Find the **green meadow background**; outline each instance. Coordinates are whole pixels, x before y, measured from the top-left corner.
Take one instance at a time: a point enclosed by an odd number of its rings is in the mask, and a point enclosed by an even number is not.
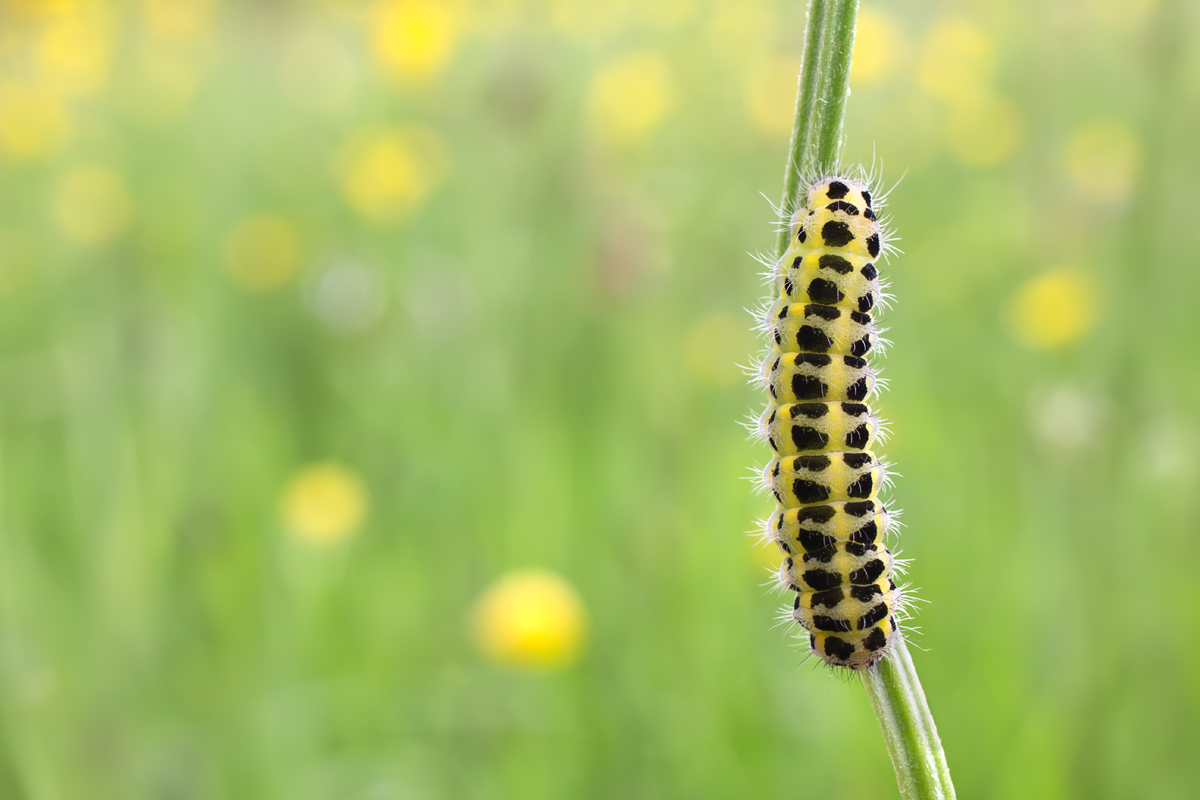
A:
[[[888,756],[860,681],[820,668],[776,615],[788,600],[769,586],[773,555],[746,533],[771,506],[745,479],[767,456],[737,423],[764,401],[737,368],[760,350],[746,312],[766,295],[752,253],[771,250],[805,17],[802,2],[419,0],[382,2],[2,0],[0,37],[0,798],[314,798],[895,798]],[[961,798],[1187,798],[1200,786],[1200,507],[1200,237],[1195,196],[1200,180],[1200,9],[1185,0],[889,3],[864,1],[845,135],[845,162],[881,165],[901,254],[883,265],[895,295],[879,410],[893,423],[886,453],[900,473],[890,497],[907,525],[897,540],[920,598],[910,642]],[[556,668],[513,668],[481,651],[471,630],[476,600],[505,573],[549,569],[575,589],[586,611],[586,644]],[[332,465],[341,483],[305,506],[303,477],[312,465]],[[333,523],[304,528],[331,495]]]

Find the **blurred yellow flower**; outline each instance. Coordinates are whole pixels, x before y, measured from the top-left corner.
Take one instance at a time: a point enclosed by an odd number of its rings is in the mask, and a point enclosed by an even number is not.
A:
[[[643,139],[661,123],[672,106],[674,91],[667,60],[660,54],[645,52],[626,55],[602,67],[594,78],[588,96],[588,109],[592,124],[600,137],[608,141],[621,144],[633,144]]]
[[[280,514],[285,528],[298,539],[313,544],[331,543],[342,540],[357,530],[364,520],[368,503],[367,489],[358,475],[343,465],[330,462],[310,464],[295,474],[284,489],[280,503]]]
[[[123,177],[112,168],[102,165],[89,165],[72,169],[58,183],[53,198],[53,210],[54,218],[62,232],[69,238],[84,244],[94,245],[108,242],[125,230],[133,216],[134,204]]]
[[[0,85],[0,149],[6,156],[16,159],[33,159],[44,158],[58,152],[66,140],[69,126],[68,108],[60,97],[46,90],[12,84]]]
[[[1102,200],[1117,200],[1127,197],[1139,172],[1142,159],[1142,148],[1136,135],[1126,122],[1116,119],[1096,119],[1087,122],[1074,132],[1067,146],[1066,161],[1070,175],[1078,186]]]
[[[854,85],[877,83],[896,71],[896,62],[900,55],[900,34],[894,20],[890,16],[869,8],[865,8],[860,11],[857,22],[851,74],[851,81]]]
[[[754,345],[748,324],[727,313],[722,312],[705,317],[693,325],[686,335],[684,342],[684,362],[690,376],[698,382],[706,385],[723,386],[733,385],[744,379],[741,369],[737,366],[739,362],[750,361],[749,354]]]
[[[357,136],[345,147],[341,177],[343,192],[349,205],[362,216],[377,222],[393,221],[409,215],[443,179],[449,163],[449,153],[440,135],[434,130],[421,126],[408,126],[403,128],[364,133]]]
[[[614,31],[629,23],[627,5],[621,2],[582,2],[578,0],[547,0],[545,13],[551,25],[564,34],[581,39],[596,41],[603,40]]]
[[[571,585],[554,573],[540,570],[521,570],[508,573],[486,590],[476,603],[474,617],[474,633],[476,644],[486,658],[500,664],[513,667],[549,669],[568,665],[578,658],[586,634],[586,613],[583,603]]]
[[[97,92],[107,84],[110,56],[110,47],[106,26],[100,20],[71,15],[64,17],[45,27],[37,37],[34,44],[35,61],[42,79],[66,94],[85,94]]]
[[[969,99],[989,89],[994,63],[993,45],[984,33],[974,25],[963,20],[947,19],[938,22],[929,30],[920,47],[921,54],[917,71],[919,85],[930,94],[949,101]]]
[[[80,4],[78,0],[8,0],[5,4],[5,11],[11,11],[16,15],[31,17],[39,16],[50,17],[78,12]]]
[[[1098,318],[1099,300],[1096,289],[1087,272],[1075,267],[1059,267],[1028,280],[1018,290],[1009,308],[1009,321],[1016,338],[1030,347],[1049,350],[1065,347],[1079,341],[1092,330]]]
[[[744,63],[747,53],[762,52],[765,44],[776,39],[780,23],[773,9],[759,3],[715,3],[707,25],[707,33],[711,41],[711,47],[734,64]],[[799,62],[797,58],[797,74]]]
[[[217,0],[142,0],[142,13],[148,29],[156,40],[164,38],[179,40],[194,39],[206,33],[211,27],[217,11]]]
[[[321,113],[334,114],[345,110],[352,101],[359,87],[360,79],[356,54],[334,33],[312,31],[296,35],[286,45],[280,60],[282,89],[296,105]]]
[[[746,103],[751,119],[759,130],[766,134],[789,137],[793,124],[798,86],[799,61],[791,58],[778,58],[768,61],[760,62],[751,68],[747,74]]]
[[[1019,144],[1022,134],[1022,123],[1019,111],[1014,103],[1006,98],[987,95],[980,95],[971,100],[958,103],[951,108],[946,127],[947,143],[953,156],[962,163],[974,167],[984,167],[998,163],[1012,154]]]
[[[406,79],[426,79],[439,73],[449,58],[456,43],[461,25],[458,10],[448,4],[431,0],[393,0],[377,5],[371,18],[373,54],[385,74]]]
[[[295,276],[301,261],[301,246],[296,227],[286,218],[272,214],[258,214],[243,219],[234,225],[225,238],[223,252],[225,265],[234,281],[244,288],[254,291],[266,291],[284,285]]]

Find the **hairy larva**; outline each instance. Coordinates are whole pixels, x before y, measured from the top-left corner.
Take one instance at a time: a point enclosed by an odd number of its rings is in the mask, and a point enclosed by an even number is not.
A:
[[[896,634],[901,592],[893,580],[894,558],[882,541],[893,519],[878,497],[887,472],[873,451],[881,426],[869,403],[878,383],[870,359],[880,340],[873,313],[882,298],[877,260],[885,248],[884,233],[866,183],[842,177],[829,177],[810,183],[803,204],[790,219],[790,245],[774,269],[775,300],[766,309],[761,323],[771,348],[757,373],[770,399],[756,426],[774,455],[763,472],[762,483],[775,498],[777,508],[766,523],[766,534],[785,554],[779,575],[780,584],[797,593],[790,616],[808,631],[811,650],[829,665],[864,670],[887,655]]]

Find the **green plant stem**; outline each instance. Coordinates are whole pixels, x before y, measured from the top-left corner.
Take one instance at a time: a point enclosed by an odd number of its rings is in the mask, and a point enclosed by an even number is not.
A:
[[[902,637],[897,636],[887,657],[879,664],[865,673],[865,681],[872,705],[884,734],[902,797],[906,800],[952,800],[956,796],[940,740],[917,674]]]
[[[810,0],[794,125],[781,207],[788,220],[799,203],[799,191],[804,175],[832,174],[837,165],[850,74],[858,0]],[[897,635],[887,658],[865,673],[865,684],[884,735],[903,800],[953,800],[955,793],[937,731],[914,666],[903,639]],[[777,246],[777,257],[781,257],[789,242],[789,227],[783,227]]]
[[[841,142],[841,132],[846,104],[849,94],[849,78],[859,0],[812,0],[809,9],[793,129],[784,181],[784,193],[780,207],[786,221],[799,205],[799,187],[805,175],[831,174],[836,168]],[[781,257],[788,245],[788,232],[785,225],[778,240],[776,257]]]

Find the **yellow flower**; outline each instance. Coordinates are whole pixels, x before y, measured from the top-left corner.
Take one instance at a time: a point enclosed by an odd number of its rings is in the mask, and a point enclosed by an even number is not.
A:
[[[60,150],[67,136],[69,123],[68,109],[60,97],[46,90],[10,84],[0,86],[0,151],[15,159],[37,159],[53,155]]]
[[[571,585],[554,573],[538,570],[519,570],[507,574],[486,590],[476,603],[474,618],[475,643],[486,658],[502,665],[535,669],[557,668],[575,662],[582,648],[586,631],[586,613],[582,601]]]
[[[1136,135],[1127,123],[1116,119],[1095,119],[1084,124],[1072,136],[1067,148],[1066,161],[1071,177],[1079,187],[1103,200],[1118,200],[1128,197],[1141,166],[1142,148]]]
[[[302,541],[315,544],[331,543],[344,539],[359,528],[365,517],[368,501],[367,490],[359,477],[345,466],[330,462],[310,464],[299,471],[284,488],[280,503],[280,513],[284,525],[289,532]]]
[[[793,125],[798,84],[799,60],[787,58],[780,58],[765,62],[761,62],[751,69],[747,76],[746,102],[751,119],[759,130],[767,134],[785,137],[789,135]]]
[[[620,58],[603,67],[594,78],[588,95],[588,108],[592,123],[601,138],[619,144],[632,144],[642,140],[662,122],[672,105],[674,92],[670,72],[665,57],[656,53],[635,53]]]
[[[79,13],[80,0],[8,0],[5,10],[13,12],[15,16],[23,16],[31,18],[38,17],[51,17]]]
[[[890,16],[865,7],[859,14],[857,22],[854,53],[852,62],[851,81],[856,84],[867,84],[879,82],[895,71],[900,49],[900,35],[894,21]]]
[[[64,17],[47,26],[35,40],[35,57],[42,77],[51,85],[68,94],[82,94],[93,93],[103,88],[107,82],[110,58],[110,47],[106,27],[101,20],[73,15]]]
[[[404,128],[360,134],[345,148],[341,178],[343,192],[349,205],[362,216],[377,222],[389,222],[408,216],[443,179],[449,163],[449,154],[441,137],[431,129],[419,126],[409,126]]]
[[[1084,270],[1072,267],[1058,267],[1025,282],[1019,289],[1009,309],[1009,320],[1014,334],[1021,342],[1033,348],[1049,350],[1061,348],[1077,342],[1092,330],[1098,317],[1099,299],[1093,282]]]
[[[238,222],[226,236],[223,247],[225,264],[234,281],[244,288],[254,291],[265,291],[284,285],[294,277],[300,264],[301,248],[297,232],[293,224],[285,218],[270,214],[260,214],[248,217]]]
[[[123,231],[132,219],[134,208],[133,201],[123,177],[113,169],[103,165],[89,165],[74,169],[63,177],[57,186],[53,201],[54,218],[67,237],[83,244],[96,245],[110,241]]]
[[[952,154],[962,163],[974,167],[986,167],[1000,162],[1013,153],[1020,141],[1022,133],[1022,123],[1018,109],[1013,102],[1005,98],[986,95],[979,95],[972,99],[960,101],[951,108],[946,130],[947,140]]]
[[[142,0],[142,12],[146,25],[155,40],[164,39],[185,40],[198,38],[210,29],[217,12],[217,0]]]
[[[705,29],[712,49],[732,63],[743,63],[747,53],[761,52],[764,42],[773,41],[779,26],[779,19],[773,10],[760,3],[715,3]]]
[[[931,94],[948,101],[958,101],[987,91],[990,85],[994,63],[993,45],[984,33],[972,24],[962,20],[946,19],[935,24],[927,34],[920,48],[921,56],[917,72],[919,86]]]
[[[446,4],[429,0],[396,0],[377,5],[371,20],[373,53],[385,74],[406,79],[426,79],[439,73],[449,58],[459,35],[460,21],[455,10]]]

